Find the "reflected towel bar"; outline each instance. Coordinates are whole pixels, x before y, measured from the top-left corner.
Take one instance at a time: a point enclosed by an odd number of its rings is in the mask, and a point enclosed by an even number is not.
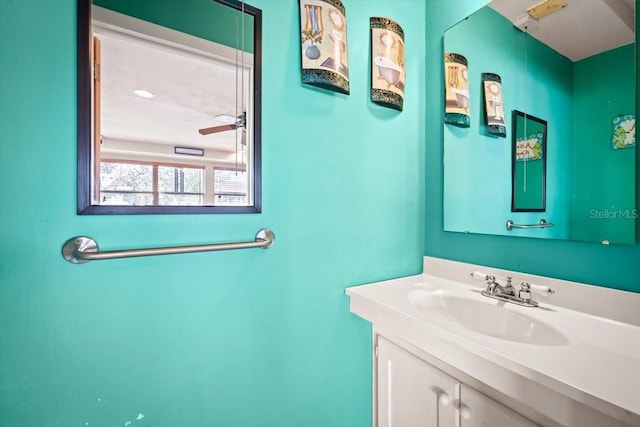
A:
[[[506,229],[510,231],[514,228],[526,229],[541,228],[547,228],[552,227],[555,225],[552,223],[548,223],[545,219],[541,219],[539,223],[540,224],[515,224],[512,220],[508,220],[506,224]]]
[[[275,236],[271,229],[266,228],[259,230],[253,242],[243,242],[185,246],[122,250],[106,251],[100,252],[96,241],[91,238],[83,236],[74,237],[66,241],[62,249],[63,257],[68,261],[75,264],[79,264],[94,260],[160,255],[212,251],[254,248],[268,248],[274,244],[275,240]]]

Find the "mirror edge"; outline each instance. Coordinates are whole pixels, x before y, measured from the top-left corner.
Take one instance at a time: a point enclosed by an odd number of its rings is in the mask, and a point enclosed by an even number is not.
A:
[[[235,0],[211,0],[250,14],[254,19],[254,69],[253,74],[254,94],[253,110],[254,138],[253,161],[253,205],[249,206],[134,206],[112,205],[95,205],[91,203],[91,147],[92,143],[91,70],[90,43],[91,25],[91,0],[77,0],[77,56],[77,214],[82,215],[174,214],[219,214],[262,213],[262,201],[261,130],[261,76],[262,10]]]
[[[77,214],[85,214],[91,206],[91,187],[90,183],[91,157],[91,150],[90,146],[91,140],[92,115],[91,108],[91,76],[89,39],[90,35],[90,0],[77,0],[77,7],[77,110]]]

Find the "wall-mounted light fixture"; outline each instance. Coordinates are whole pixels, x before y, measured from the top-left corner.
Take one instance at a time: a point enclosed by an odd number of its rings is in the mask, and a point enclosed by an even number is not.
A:
[[[203,149],[187,147],[181,147],[175,146],[174,148],[174,152],[175,154],[179,154],[197,156],[204,156],[204,151]]]

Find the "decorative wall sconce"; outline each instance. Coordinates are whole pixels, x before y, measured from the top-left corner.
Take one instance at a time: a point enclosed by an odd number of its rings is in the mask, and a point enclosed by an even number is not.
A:
[[[345,8],[339,0],[299,0],[301,36],[301,70],[303,83],[342,93],[349,94],[349,81],[348,52]]]
[[[445,79],[445,117],[444,122],[450,124],[461,127],[470,127],[470,102],[467,60],[464,56],[456,53],[444,53]]]
[[[499,75],[492,73],[482,73],[482,78],[484,91],[485,109],[485,121],[488,133],[494,135],[501,137],[506,137],[506,130],[504,114],[504,109],[502,93],[501,78]]]
[[[403,29],[393,20],[380,17],[370,17],[371,37],[371,101],[398,110],[402,112],[405,83],[405,50]]]

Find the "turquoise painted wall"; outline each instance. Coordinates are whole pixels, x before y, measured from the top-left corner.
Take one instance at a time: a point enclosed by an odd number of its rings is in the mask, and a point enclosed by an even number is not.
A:
[[[71,0],[1,0],[0,5],[0,171],[0,426],[125,426],[193,426],[362,427],[371,425],[370,325],[350,313],[344,287],[421,272],[425,230],[424,162],[426,133],[424,96],[428,81],[437,75],[425,70],[425,3],[412,1],[347,1],[351,95],[345,96],[301,85],[298,4],[288,1],[254,0],[264,13],[263,214],[257,215],[112,216],[76,216],[76,153],[75,2]],[[403,26],[406,35],[407,91],[402,114],[369,102],[369,16],[391,16]],[[76,234],[94,237],[104,250],[136,247],[248,240],[264,225],[274,229],[278,242],[268,250],[250,250],[102,261],[81,265],[68,264],[59,253],[63,242]]]
[[[426,200],[425,255],[515,270],[632,291],[640,293],[640,246],[611,245],[607,246],[591,243],[546,239],[536,239],[443,232],[443,146],[443,136],[441,107],[444,101],[442,86],[444,80],[442,63],[443,45],[442,34],[446,29],[486,3],[486,1],[444,0],[426,2],[426,67],[429,77],[426,83],[426,91],[429,101],[426,107],[425,125],[427,130],[425,175],[426,181],[425,194]]]
[[[568,238],[571,185],[571,166],[570,147],[566,142],[572,139],[572,127],[564,125],[572,119],[573,64],[570,60],[514,27],[512,23],[492,9],[486,7],[447,30],[444,43],[444,51],[462,54],[468,61],[471,119],[470,128],[460,128],[447,124],[444,130],[444,212],[444,229],[451,231],[553,238]],[[548,121],[546,162],[547,166],[547,212],[511,212],[512,200],[512,110],[518,110]],[[507,137],[503,138],[488,135],[485,124],[484,99],[481,76],[485,71],[501,75]],[[542,230],[506,230],[507,219],[519,223],[537,223],[542,217],[556,226]],[[525,63],[525,49],[528,57]]]
[[[133,426],[217,425],[224,426],[370,426],[370,326],[349,313],[343,287],[420,272],[423,254],[639,291],[640,248],[548,240],[444,233],[442,211],[442,32],[483,4],[485,0],[369,1],[347,0],[352,94],[345,97],[300,85],[297,6],[285,1],[255,0],[265,13],[264,212],[260,215],[222,216],[80,216],[75,215],[75,8],[73,0],[4,0],[0,2],[0,399],[0,426],[121,425],[130,420]],[[368,16],[393,16],[404,27],[407,43],[407,94],[403,113],[382,109],[368,101]],[[92,235],[106,249],[249,239],[262,225],[274,228],[278,241],[272,249],[118,260],[72,265],[61,259],[60,247],[71,235]]]
[[[179,31],[233,47],[244,47],[244,51],[253,52],[253,19],[250,15],[244,14],[222,4],[208,0],[193,0],[178,2],[174,0],[92,0],[92,4]],[[236,28],[243,28],[243,24],[245,29],[245,35],[244,39],[237,33]],[[244,16],[244,23],[239,19]]]
[[[635,178],[636,148],[616,150],[611,149],[612,119],[621,114],[634,114],[635,95],[630,88],[635,79],[634,45],[630,44],[577,62],[574,68],[574,91],[576,98],[574,113],[575,130],[574,147],[574,198],[572,205],[572,239],[607,240],[616,243],[634,244],[635,240],[636,209],[635,200]]]

